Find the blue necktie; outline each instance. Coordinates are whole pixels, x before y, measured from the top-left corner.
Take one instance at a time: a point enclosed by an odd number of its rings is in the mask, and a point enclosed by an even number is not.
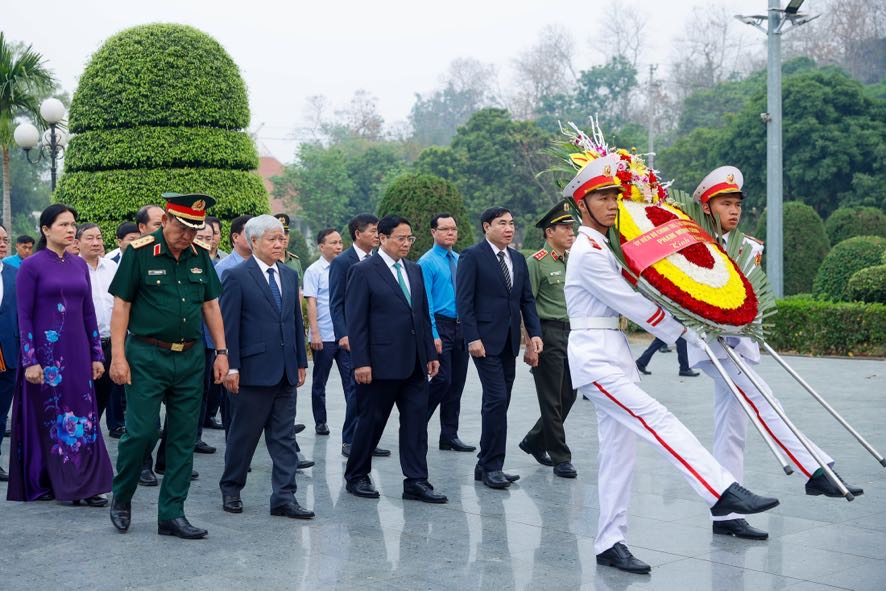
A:
[[[448,257],[449,267],[451,275],[451,279],[453,286],[454,291],[457,292],[456,275],[457,277],[457,265],[455,257],[453,253],[449,252],[447,256]]]
[[[282,296],[274,276],[275,270],[274,268],[269,268],[267,271],[269,278],[269,286],[271,294],[278,309],[278,311],[282,313]]]
[[[408,303],[411,308],[411,298],[410,294],[403,277],[401,273],[401,265],[399,262],[395,262],[394,267],[396,271],[398,283]]]

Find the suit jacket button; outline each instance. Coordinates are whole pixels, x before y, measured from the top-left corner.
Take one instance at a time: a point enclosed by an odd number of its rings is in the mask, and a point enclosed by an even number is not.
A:
[[[415,335],[415,330],[411,330],[411,334],[414,335]]]

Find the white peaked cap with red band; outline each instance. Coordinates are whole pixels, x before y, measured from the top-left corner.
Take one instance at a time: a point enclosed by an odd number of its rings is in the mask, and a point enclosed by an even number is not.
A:
[[[579,201],[592,191],[615,188],[623,192],[624,188],[616,175],[621,158],[616,154],[612,154],[589,161],[563,190],[563,196]]]
[[[711,198],[726,193],[740,193],[743,185],[743,176],[740,170],[733,166],[722,166],[709,173],[701,182],[693,193],[693,199],[702,204],[708,203]]]

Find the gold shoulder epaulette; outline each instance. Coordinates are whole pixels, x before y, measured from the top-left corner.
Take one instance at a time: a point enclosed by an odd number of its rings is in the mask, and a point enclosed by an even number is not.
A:
[[[764,241],[752,236],[745,234],[745,237],[748,239],[761,245],[764,245]]]
[[[130,244],[130,246],[136,249],[140,248],[144,246],[152,243],[155,241],[155,237],[152,235],[147,235],[134,240]]]
[[[194,244],[208,251],[211,249],[210,245],[200,240],[196,239],[194,239],[193,244]]]
[[[544,258],[548,253],[545,249],[541,249],[532,255],[535,260],[540,260]]]
[[[299,256],[293,252],[287,251],[287,254],[293,258],[298,260],[299,258]]]

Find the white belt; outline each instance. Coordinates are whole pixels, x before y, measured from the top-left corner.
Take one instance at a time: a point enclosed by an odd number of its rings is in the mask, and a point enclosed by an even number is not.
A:
[[[619,316],[602,317],[570,317],[570,330],[619,330]]]

